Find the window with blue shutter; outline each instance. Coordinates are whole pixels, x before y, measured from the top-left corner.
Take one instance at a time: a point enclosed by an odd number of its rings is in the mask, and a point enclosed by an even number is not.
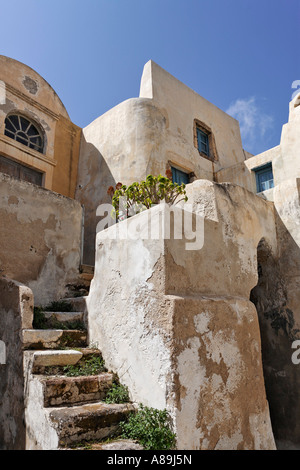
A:
[[[270,163],[255,169],[257,192],[259,193],[272,188],[274,187],[274,180],[273,175],[272,164],[270,161]]]
[[[197,133],[198,149],[199,151],[207,156],[209,156],[209,136],[198,127],[197,128]]]
[[[172,167],[172,177],[173,183],[176,183],[180,185],[183,183],[185,184],[189,184],[189,174],[177,169],[177,168]]]

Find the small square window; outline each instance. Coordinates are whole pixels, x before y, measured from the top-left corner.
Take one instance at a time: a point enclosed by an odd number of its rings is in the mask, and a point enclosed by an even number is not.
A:
[[[211,128],[205,123],[197,119],[194,119],[193,132],[193,138],[194,146],[198,151],[201,157],[208,159],[212,161],[218,161],[218,155],[214,135]]]
[[[208,134],[203,131],[198,127],[197,128],[197,134],[198,148],[199,152],[203,153],[207,156],[209,156],[209,138]]]
[[[176,168],[172,167],[171,166],[172,173],[172,177],[173,183],[177,183],[177,184],[181,185],[182,183],[187,184],[189,183],[189,174]]]
[[[272,163],[269,163],[265,165],[254,170],[256,177],[257,193],[259,193],[272,188],[274,187],[274,180],[273,176]]]

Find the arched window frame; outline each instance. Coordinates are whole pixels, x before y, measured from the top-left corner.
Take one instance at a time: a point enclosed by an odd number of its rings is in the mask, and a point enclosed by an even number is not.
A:
[[[15,113],[7,114],[5,121],[5,135],[22,144],[29,148],[34,150],[40,153],[44,154],[45,146],[45,139],[44,132],[40,125],[34,120],[30,117],[21,113]]]

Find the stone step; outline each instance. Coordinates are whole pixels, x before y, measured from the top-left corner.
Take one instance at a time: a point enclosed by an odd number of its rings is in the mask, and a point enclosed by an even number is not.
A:
[[[102,357],[102,355],[99,349],[90,348],[79,348],[76,350],[69,349],[65,350],[43,350],[33,352],[31,363],[32,365],[31,370],[32,374],[39,375],[53,376],[54,375],[66,375],[63,369],[66,366],[81,365],[93,358]]]
[[[89,376],[67,377],[60,376],[58,377],[49,377],[41,379],[44,389],[44,407],[59,407],[61,406],[98,402],[104,399],[108,391],[112,387],[114,377],[112,373],[100,373],[102,374]]]
[[[129,439],[115,439],[108,442],[103,441],[97,442],[93,442],[84,446],[80,446],[76,447],[76,450],[93,450],[97,451],[102,450],[117,451],[140,450],[144,450],[144,447],[136,441]]]
[[[47,350],[43,351],[37,351],[33,353],[32,362],[32,374],[40,373],[45,367],[73,365],[77,364],[79,360],[83,357],[83,353],[79,351],[73,350]]]
[[[82,311],[66,312],[57,312],[43,311],[46,327],[48,324],[50,329],[52,325],[56,325],[54,324],[59,323],[63,325],[73,325],[71,324],[77,325],[81,323],[83,328],[84,326],[84,314]]]
[[[48,415],[56,430],[59,440],[59,447],[65,447],[69,445],[83,441],[101,440],[119,433],[120,429],[119,423],[127,418],[129,413],[135,409],[134,405],[130,404],[107,404],[99,402],[90,404],[69,407],[53,408]]]
[[[80,273],[88,274],[93,275],[94,275],[94,268],[95,270],[94,266],[90,265],[86,265],[82,264],[81,266],[80,264]]]
[[[74,311],[75,312],[85,312],[86,310],[86,301],[87,297],[85,296],[81,296],[83,297],[70,297],[63,299],[62,300],[67,302],[71,304]]]
[[[87,342],[87,332],[80,330],[65,330],[43,329],[24,329],[23,332],[23,348],[26,349],[40,350],[51,349],[70,348],[81,347],[85,347]]]

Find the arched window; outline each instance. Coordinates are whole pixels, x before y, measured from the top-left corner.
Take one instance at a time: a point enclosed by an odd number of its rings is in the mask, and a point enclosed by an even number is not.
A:
[[[5,120],[5,135],[28,147],[37,151],[43,154],[43,138],[41,133],[38,129],[35,123],[34,124],[31,120],[20,115],[8,115]]]

